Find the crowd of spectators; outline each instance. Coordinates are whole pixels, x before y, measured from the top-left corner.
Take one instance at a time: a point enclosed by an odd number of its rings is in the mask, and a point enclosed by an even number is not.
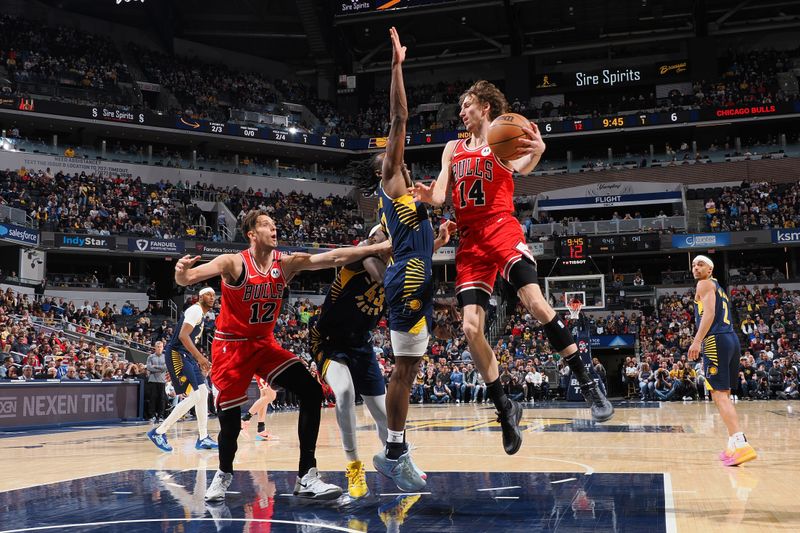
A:
[[[245,190],[230,186],[220,187],[205,183],[192,185],[188,181],[145,183],[139,178],[108,177],[89,174],[72,175],[47,171],[33,172],[23,168],[18,171],[0,171],[0,204],[25,210],[41,230],[96,235],[132,235],[168,239],[223,240],[221,227],[229,221],[215,212],[202,212],[194,202],[195,198],[212,198],[224,202],[240,221],[249,209],[262,207],[276,219],[279,242],[290,245],[306,245],[311,244],[340,245],[357,243],[364,235],[364,219],[359,215],[356,204],[349,198],[331,195],[325,198],[317,198],[309,194],[273,192],[250,188]],[[245,242],[239,233],[238,241]],[[88,277],[84,282],[92,284]]]
[[[800,199],[800,183],[778,184],[764,182],[744,183],[738,187],[725,187],[717,198],[707,198],[705,202],[705,218],[708,230],[713,232],[722,231],[740,231],[779,228],[796,228],[800,223],[800,211],[798,207]]]
[[[23,167],[18,171],[0,171],[0,203],[25,210],[30,217],[37,221],[41,230],[96,235],[128,234],[168,239],[179,238],[212,239],[213,234],[206,225],[198,224],[201,214],[192,204],[189,192],[163,180],[157,183],[145,183],[139,178],[107,177],[90,174],[71,175],[58,172],[54,174],[48,171],[32,172]]]
[[[169,111],[197,118],[225,121],[231,118],[231,110],[243,110],[288,117],[291,125],[307,131],[332,135],[354,137],[385,135],[388,125],[387,95],[385,90],[372,91],[365,106],[354,113],[343,113],[334,102],[319,99],[313,87],[299,80],[274,79],[260,72],[235,70],[223,63],[210,63],[199,58],[170,55],[130,44],[130,56],[137,58],[149,81],[160,84],[176,97],[179,107],[160,102]],[[670,110],[690,108],[728,107],[736,105],[767,105],[788,101],[789,96],[782,91],[777,75],[791,69],[793,60],[800,56],[800,49],[780,51],[766,49],[748,51],[730,50],[720,61],[719,75],[715,81],[697,80],[685,91],[674,90],[665,98],[656,98],[649,88],[640,89],[635,87],[602,97],[568,98],[560,105],[547,101],[534,105],[534,98],[510,100],[510,110],[535,118],[594,116],[649,109]],[[49,27],[43,32],[41,23],[5,15],[0,18],[0,60],[16,82],[37,81],[114,92],[121,82],[131,82],[127,66],[111,40],[75,28]],[[409,83],[410,131],[450,130],[463,128],[457,113],[457,98],[471,82],[458,80],[445,82]],[[320,122],[313,124],[285,106],[285,102],[306,105]]]
[[[151,309],[138,310],[128,303],[117,311],[116,306],[85,303],[80,307],[61,298],[35,299],[8,289],[0,295],[0,350],[3,355],[3,368],[0,372],[0,379],[52,379],[75,380],[101,379],[105,380],[142,379],[147,375],[144,365],[128,362],[120,351],[112,349],[112,344],[150,343],[153,336],[172,334],[171,327],[166,324],[156,328],[150,326]],[[131,317],[131,327],[123,327],[125,316]],[[68,333],[82,334],[78,338]]]
[[[181,108],[170,110],[194,118],[207,119],[224,122],[230,118],[229,108],[245,109],[271,112],[281,96],[274,81],[259,73],[235,71],[220,63],[211,64],[194,57],[171,56],[131,44],[131,50],[138,59],[150,81],[162,85],[171,92],[181,104]]]
[[[40,23],[8,15],[1,15],[0,20],[0,61],[15,84],[32,83],[94,89],[92,96],[119,103],[126,103],[119,86],[120,82],[132,82],[128,70],[113,42],[106,38],[77,29],[61,26],[43,28]]]
[[[242,191],[235,188],[228,188],[226,203],[233,214],[237,213],[237,220],[241,221],[249,210],[259,208],[269,213],[276,223],[278,239],[282,242],[295,243],[311,243],[333,245],[355,245],[366,236],[364,219],[358,212],[356,204],[349,198],[332,195],[321,199],[308,194],[293,192],[287,194],[279,191],[266,192],[259,190]],[[237,232],[237,240],[245,242],[244,236]]]

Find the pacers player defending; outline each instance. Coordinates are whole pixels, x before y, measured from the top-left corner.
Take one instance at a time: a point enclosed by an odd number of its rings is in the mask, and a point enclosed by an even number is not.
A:
[[[168,441],[166,432],[194,406],[196,415],[199,436],[195,444],[195,449],[217,449],[217,444],[208,435],[208,388],[206,384],[206,377],[211,365],[194,344],[202,338],[203,330],[203,317],[214,307],[215,293],[211,287],[205,287],[200,291],[198,302],[186,309],[177,322],[182,325],[175,332],[165,349],[167,366],[171,380],[177,394],[186,394],[185,398],[175,406],[169,416],[157,427],[150,430],[146,435],[162,451],[171,452],[172,448]]]
[[[410,176],[403,160],[408,112],[402,69],[406,48],[401,45],[397,32],[393,26],[390,31],[393,50],[390,96],[390,127],[386,152],[375,158],[375,170],[380,172],[381,182],[379,201],[380,220],[392,243],[393,258],[385,273],[384,282],[391,342],[395,358],[395,366],[388,388],[386,403],[388,422],[388,436],[385,449],[373,457],[373,464],[377,471],[394,480],[399,489],[409,492],[422,490],[426,484],[421,472],[413,463],[404,437],[410,392],[421,359],[427,348],[433,320],[432,256],[434,248],[433,229],[425,206],[414,201],[408,190],[411,185]]]
[[[463,329],[476,366],[486,382],[487,394],[496,407],[502,429],[504,450],[509,454],[516,454],[522,442],[519,426],[522,414],[521,406],[507,398],[500,384],[497,360],[484,335],[486,310],[498,272],[515,288],[520,299],[530,313],[540,321],[550,344],[564,357],[577,380],[595,421],[606,421],[613,415],[613,408],[586,370],[572,336],[564,323],[545,299],[538,284],[536,263],[529,250],[519,222],[514,216],[513,196],[514,192],[513,172],[528,175],[538,163],[545,149],[545,145],[535,124],[524,130],[528,137],[520,140],[519,158],[512,161],[498,160],[486,142],[491,121],[507,111],[508,105],[504,96],[492,83],[479,80],[462,95],[460,117],[472,137],[447,143],[442,158],[442,169],[434,185],[415,184],[413,191],[416,199],[437,206],[444,204],[448,186],[452,182],[452,200],[461,239],[456,254],[456,290],[459,303],[463,308]]]
[[[242,233],[250,240],[250,248],[239,253],[220,255],[208,263],[192,268],[201,257],[184,256],[175,266],[175,281],[183,287],[217,276],[222,276],[222,307],[216,321],[216,329],[212,347],[213,361],[212,380],[218,392],[216,399],[220,426],[219,441],[219,468],[204,497],[209,501],[223,500],[232,480],[233,465],[241,423],[241,406],[248,401],[247,390],[254,374],[297,395],[301,399],[298,426],[300,460],[294,495],[301,498],[329,500],[341,496],[341,488],[322,481],[316,467],[315,451],[319,429],[322,398],[321,386],[311,375],[298,357],[282,348],[275,339],[273,332],[282,303],[284,292],[293,276],[302,270],[316,270],[349,264],[364,257],[389,251],[390,245],[342,248],[315,255],[303,253],[285,255],[277,250],[276,226],[272,218],[265,212],[253,210],[246,215],[242,223]]]
[[[689,360],[696,360],[702,350],[706,384],[727,428],[729,437],[726,449],[719,456],[725,466],[736,466],[755,459],[757,455],[740,428],[737,413],[730,397],[730,389],[736,382],[740,357],[740,343],[731,323],[729,296],[712,275],[714,265],[711,259],[699,254],[692,262],[692,274],[698,282],[695,299],[695,311],[696,333],[688,353]]]

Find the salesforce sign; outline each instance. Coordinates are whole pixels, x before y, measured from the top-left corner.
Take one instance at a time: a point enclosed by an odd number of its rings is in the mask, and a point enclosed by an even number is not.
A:
[[[800,244],[800,229],[777,229],[772,231],[772,242],[778,244]]]
[[[11,224],[4,224],[0,224],[0,239],[13,242],[19,244],[35,246],[39,244],[39,232],[28,228]]]

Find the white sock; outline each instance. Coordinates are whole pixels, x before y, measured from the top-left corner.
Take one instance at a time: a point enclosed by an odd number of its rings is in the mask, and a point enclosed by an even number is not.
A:
[[[195,405],[196,399],[194,392],[188,395],[175,406],[168,417],[160,424],[156,430],[156,434],[164,434],[182,417]]]
[[[197,416],[197,422],[199,438],[202,439],[209,436],[208,429],[208,396],[209,392],[206,385],[202,384],[193,394],[196,399],[195,409]]]
[[[388,428],[387,443],[403,443],[404,439],[403,440],[404,434],[404,430],[399,431],[395,431]]]
[[[748,445],[746,438],[743,432],[739,432],[734,434],[731,438],[733,440],[733,444],[732,448],[740,448],[744,447]]]

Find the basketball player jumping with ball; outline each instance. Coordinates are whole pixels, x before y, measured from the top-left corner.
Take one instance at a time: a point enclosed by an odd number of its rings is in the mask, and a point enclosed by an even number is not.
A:
[[[442,158],[442,168],[436,182],[429,186],[417,182],[410,190],[416,199],[438,207],[445,202],[448,186],[452,183],[452,201],[461,238],[456,253],[456,289],[459,305],[463,307],[463,329],[476,365],[486,382],[487,393],[497,409],[506,453],[513,454],[519,450],[522,440],[519,425],[522,415],[522,406],[506,397],[500,382],[497,360],[484,334],[486,310],[498,272],[515,288],[520,299],[529,312],[541,322],[549,342],[565,359],[579,383],[583,396],[590,405],[593,419],[601,423],[613,417],[614,409],[585,368],[571,333],[544,297],[537,281],[537,265],[528,247],[519,222],[514,216],[513,195],[514,191],[513,172],[526,176],[535,168],[546,148],[537,126],[517,115],[505,115],[508,105],[506,98],[492,83],[482,80],[473,84],[460,98],[460,116],[471,137],[447,143]],[[508,142],[493,147],[488,144],[492,120],[498,119],[504,130],[509,122],[518,123],[518,135],[513,138],[513,150],[503,159],[492,151],[508,153]]]

